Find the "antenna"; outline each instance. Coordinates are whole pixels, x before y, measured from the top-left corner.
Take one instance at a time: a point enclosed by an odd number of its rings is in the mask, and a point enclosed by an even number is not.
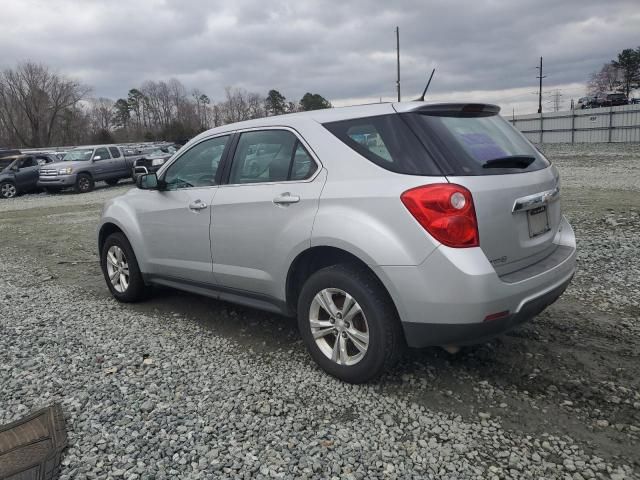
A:
[[[436,69],[434,68],[432,71],[427,84],[422,94],[420,98],[415,101],[424,101],[425,96],[427,91],[429,87]]]
[[[400,27],[396,26],[396,30],[397,52],[397,79],[396,84],[397,82],[397,99],[399,103],[401,101],[400,78],[400,53],[399,32],[399,28]]]

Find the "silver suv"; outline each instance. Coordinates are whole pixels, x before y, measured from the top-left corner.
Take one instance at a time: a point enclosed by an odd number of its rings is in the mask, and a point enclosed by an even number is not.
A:
[[[340,108],[272,117],[217,127],[196,137],[157,172],[138,177],[138,188],[105,204],[97,239],[106,283],[115,298],[126,303],[142,299],[150,286],[163,285],[281,314],[297,316],[300,333],[314,360],[327,372],[349,382],[363,382],[373,378],[394,362],[403,347],[452,346],[481,342],[532,318],[561,296],[574,274],[576,251],[574,232],[560,211],[558,171],[525,138],[498,115],[499,107],[481,104],[432,104],[413,102]]]

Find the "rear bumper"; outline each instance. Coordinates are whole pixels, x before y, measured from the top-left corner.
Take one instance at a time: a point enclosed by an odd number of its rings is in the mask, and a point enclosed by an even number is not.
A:
[[[576,268],[576,249],[574,232],[564,217],[560,229],[553,242],[564,250],[555,263],[545,259],[515,274],[500,277],[480,248],[458,249],[440,246],[419,266],[395,266],[373,267],[387,288],[397,308],[409,347],[421,347],[434,345],[479,343],[488,338],[498,335],[532,318],[557,299],[569,284]],[[487,316],[507,311],[500,319],[485,321]]]
[[[519,312],[499,319],[479,323],[463,324],[421,323],[404,323],[403,326],[409,346],[417,348],[434,345],[457,345],[478,344],[500,335],[532,319],[557,300],[571,282],[571,277],[550,291],[525,303]]]

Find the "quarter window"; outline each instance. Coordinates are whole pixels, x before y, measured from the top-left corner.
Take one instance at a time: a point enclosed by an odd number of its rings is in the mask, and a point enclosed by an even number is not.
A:
[[[109,150],[111,154],[112,158],[118,158],[121,156],[120,153],[119,149],[116,147],[109,147]]]
[[[318,167],[294,134],[285,130],[266,130],[241,133],[232,163],[229,184],[237,184],[274,182],[280,182],[290,180],[302,180],[310,177]]]
[[[199,143],[187,151],[176,160],[168,169],[164,177],[167,189],[172,190],[181,188],[204,187],[212,186],[216,184],[216,177],[220,161],[223,155],[225,147],[229,139],[228,134],[227,136],[212,138]]]
[[[345,144],[367,159],[384,169],[399,173],[418,175],[441,175],[439,169],[416,136],[397,114],[376,116],[333,122],[323,124],[326,128]]]

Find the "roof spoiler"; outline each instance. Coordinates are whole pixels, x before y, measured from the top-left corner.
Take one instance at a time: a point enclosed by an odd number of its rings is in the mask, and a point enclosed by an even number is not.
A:
[[[422,105],[409,109],[409,111],[415,112],[427,115],[440,116],[465,117],[481,117],[497,115],[500,111],[500,107],[492,104],[470,103],[443,103],[441,104],[434,104]]]

